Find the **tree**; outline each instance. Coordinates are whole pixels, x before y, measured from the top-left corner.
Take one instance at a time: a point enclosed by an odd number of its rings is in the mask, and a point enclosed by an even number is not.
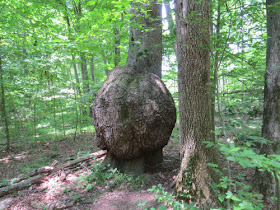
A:
[[[176,120],[176,109],[171,95],[163,83],[160,79],[161,75],[162,49],[161,18],[161,4],[158,4],[156,0],[150,0],[143,4],[136,2],[131,3],[133,17],[131,21],[130,42],[127,60],[127,66],[119,66],[112,70],[104,84],[98,92],[93,106],[94,112],[94,120],[96,131],[96,137],[98,146],[102,149],[107,149],[107,153],[105,163],[110,163],[111,166],[116,167],[123,172],[142,173],[145,169],[146,165],[154,167],[163,160],[162,148],[167,144],[175,124]]]
[[[5,93],[4,83],[3,76],[3,71],[4,73],[2,66],[2,59],[0,55],[0,76],[1,94],[1,104],[0,109],[1,107],[1,113],[3,121],[5,125],[5,132],[7,141],[6,146],[6,151],[9,152],[10,150],[10,139],[9,128],[8,117],[6,111]],[[1,38],[0,40],[1,42]]]
[[[150,0],[146,3],[142,4],[138,2],[131,3],[131,12],[133,16],[131,24],[130,36],[129,40],[130,42],[127,60],[127,65],[135,67],[139,71],[147,71],[155,74],[161,78],[162,52],[162,37],[161,14],[161,4],[156,2],[158,0]],[[145,8],[143,12],[143,7]]]
[[[265,155],[276,154],[280,154],[280,91],[280,35],[279,37],[280,29],[280,12],[279,8],[280,0],[266,0],[267,20],[267,48],[265,80],[264,93],[264,112],[263,116],[262,137],[272,142],[262,146],[260,153]],[[272,191],[273,186],[273,178],[269,171],[261,172],[257,170],[253,178],[254,186],[266,197],[270,195],[276,193]],[[278,198],[279,200],[279,193]]]
[[[203,141],[212,141],[210,114],[211,113],[210,100],[210,88],[209,84],[210,78],[209,32],[209,0],[198,1],[194,0],[176,0],[177,45],[178,73],[179,99],[180,129],[180,138],[182,146],[182,157],[179,175],[177,179],[176,188],[178,196],[186,200],[196,202],[200,206],[209,209],[209,207],[218,206],[218,201],[210,184],[217,183],[219,177],[212,168],[208,166],[208,163],[218,164],[217,155],[213,148],[207,148]],[[189,195],[187,198],[182,195]]]

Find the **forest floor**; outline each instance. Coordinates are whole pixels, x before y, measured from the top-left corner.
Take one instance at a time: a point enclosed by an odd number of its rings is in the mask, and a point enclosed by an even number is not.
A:
[[[89,185],[85,177],[90,174],[95,170],[101,170],[96,164],[90,165],[86,165],[80,164],[79,168],[65,171],[63,170],[45,177],[37,185],[32,185],[27,188],[2,197],[0,200],[0,209],[10,209],[14,210],[23,209],[92,209],[113,210],[118,209],[122,210],[129,209],[143,209],[143,206],[138,206],[136,202],[146,203],[145,208],[155,207],[156,208],[160,206],[155,197],[156,193],[147,192],[148,189],[155,185],[161,184],[164,188],[170,192],[173,190],[168,187],[173,181],[178,172],[180,162],[179,157],[179,144],[171,141],[164,149],[164,161],[162,166],[147,172],[141,176],[125,176],[114,171],[104,176],[113,176],[104,178],[106,179],[95,180],[91,189],[86,189],[85,184]],[[86,133],[79,136],[74,140],[70,138],[45,142],[43,144],[39,142],[27,144],[16,143],[12,144],[12,152],[8,155],[4,150],[4,145],[0,152],[0,187],[9,180],[19,176],[37,168],[50,165],[56,161],[60,165],[68,162],[76,158],[99,150],[94,143],[93,138],[93,134]]]
[[[24,189],[2,197],[0,199],[0,209],[22,210],[29,209],[69,209],[124,210],[150,208],[159,208],[162,204],[158,202],[155,196],[157,194],[146,191],[154,186],[160,184],[164,187],[165,191],[172,192],[170,185],[174,180],[178,172],[180,165],[179,150],[180,152],[180,144],[174,138],[164,149],[164,159],[163,164],[159,167],[151,170],[140,176],[134,176],[124,175],[112,169],[109,173],[98,164],[104,157],[92,160],[90,164],[85,164],[82,162],[74,168],[65,170],[60,170],[43,178],[38,184],[33,184]],[[85,133],[74,140],[72,137],[44,142],[34,142],[22,144],[18,142],[12,143],[12,152],[8,155],[4,150],[4,146],[0,146],[0,189],[7,181],[31,171],[37,168],[54,164],[61,165],[77,158],[99,150],[94,143],[93,137],[93,133]],[[254,172],[254,169],[243,168],[234,162],[230,162],[231,171],[233,176],[238,173],[246,174],[244,182],[248,184]],[[265,209],[274,209],[272,201],[265,203]],[[220,157],[225,173],[227,168],[224,157]],[[136,202],[145,203],[145,206],[138,206]],[[95,177],[89,176],[92,173]]]

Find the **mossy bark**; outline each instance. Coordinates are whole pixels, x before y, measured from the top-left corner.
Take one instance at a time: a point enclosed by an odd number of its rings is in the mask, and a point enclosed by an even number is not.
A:
[[[176,119],[176,109],[171,95],[162,81],[155,74],[149,73],[140,73],[131,67],[123,66],[119,66],[112,71],[96,96],[93,108],[94,112],[94,122],[96,131],[97,143],[100,148],[108,150],[111,157],[108,156],[107,162],[117,166],[122,170],[127,171],[122,168],[131,168],[129,165],[132,160],[141,164],[141,160],[147,167],[153,167],[159,164],[163,160],[162,149],[168,142],[170,136],[175,125]]]
[[[219,174],[215,173],[213,169],[207,165],[208,163],[219,164],[216,152],[214,148],[206,148],[204,141],[212,141],[211,124],[210,116],[211,112],[210,88],[209,84],[210,80],[209,31],[209,0],[200,1],[190,0],[176,0],[177,45],[178,73],[179,99],[180,127],[180,139],[182,144],[182,148],[181,152],[182,156],[181,165],[176,185],[176,191],[178,196],[188,202],[195,202],[197,207],[201,209],[209,209],[220,205],[217,195],[212,188],[212,184],[219,182]]]
[[[268,140],[274,142],[262,146],[260,153],[265,155],[276,154],[280,154],[280,35],[279,37],[280,29],[280,15],[279,8],[275,5],[280,3],[280,0],[266,0],[267,12],[267,46],[266,69],[265,76],[264,99],[264,110],[262,132],[262,137]],[[275,183],[273,175],[269,172],[260,172],[257,168],[252,180],[254,188],[264,195],[265,197],[274,196],[280,196],[276,194],[277,190],[275,190]]]
[[[125,173],[136,175],[138,175],[147,171],[151,168],[154,168],[161,164],[163,160],[162,148],[161,148],[154,151],[147,152],[136,158],[128,159],[124,159],[116,157],[112,152],[108,151],[105,159],[102,163],[106,165],[108,164],[113,168],[118,168],[119,171]]]

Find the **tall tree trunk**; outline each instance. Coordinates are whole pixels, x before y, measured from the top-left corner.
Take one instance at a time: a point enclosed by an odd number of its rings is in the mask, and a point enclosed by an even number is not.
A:
[[[121,59],[120,48],[119,49],[120,43],[120,33],[119,29],[115,28],[114,31],[115,39],[114,48],[115,52],[114,63],[115,66],[118,66]]]
[[[85,53],[81,53],[80,55],[81,61],[81,70],[83,82],[83,87],[84,93],[89,93],[90,89],[89,88],[89,79],[87,67],[87,59]]]
[[[217,154],[214,148],[207,148],[203,141],[212,141],[210,115],[211,111],[210,100],[210,89],[209,85],[210,77],[209,26],[209,0],[198,1],[194,0],[176,0],[176,11],[178,58],[178,75],[179,97],[180,129],[180,138],[182,146],[182,157],[180,170],[176,185],[176,191],[178,196],[185,200],[195,202],[201,208],[209,209],[211,207],[216,207],[220,204],[210,184],[218,183],[219,177],[211,167],[207,166],[208,163],[218,164]],[[189,195],[187,197],[181,195]]]
[[[131,26],[129,44],[129,48],[127,61],[127,65],[132,66],[139,72],[143,71],[147,71],[153,73],[157,75],[161,78],[162,54],[162,37],[161,14],[161,4],[157,3],[157,0],[150,0],[146,3],[139,4],[135,2],[131,3],[132,7],[131,12],[133,15]],[[141,12],[141,6],[144,6],[148,12],[148,17],[146,17],[144,12]],[[135,24],[142,25],[143,28],[135,28],[131,27]]]
[[[90,90],[89,83],[89,78],[87,66],[87,60],[86,56],[84,52],[83,51],[80,55],[81,61],[81,68],[83,83],[83,90],[84,94],[89,95]],[[91,108],[87,108],[89,109],[88,112],[84,109],[83,110],[83,114],[87,114],[91,116],[90,113]],[[88,107],[89,100],[86,100],[85,108],[86,107]]]
[[[5,132],[7,140],[6,147],[6,151],[9,152],[10,150],[10,138],[9,127],[8,118],[6,110],[5,92],[3,76],[4,72],[2,66],[2,59],[0,55],[0,75],[1,93],[1,106],[3,118],[2,117],[5,127]]]
[[[91,82],[94,82],[94,77],[95,79],[94,72],[94,55],[92,55],[91,58],[90,64],[91,78]]]
[[[27,54],[26,45],[25,47],[26,43],[26,33],[24,30],[23,35],[23,40],[22,45],[23,43],[23,47],[22,51],[23,49],[23,54],[22,59],[23,57],[23,63],[24,73],[27,74],[28,72],[26,62]]]
[[[80,86],[80,82],[79,78],[76,64],[74,55],[72,53],[72,62],[75,78],[76,82],[75,87],[76,88],[78,93],[81,94]]]
[[[91,78],[91,84],[94,84],[95,75],[94,74],[94,55],[92,54],[90,62],[90,66]],[[89,107],[89,111],[91,118],[93,115],[93,111],[91,107]],[[95,94],[92,94],[91,99],[92,97],[92,101],[94,101],[95,95]],[[91,85],[92,92],[93,93],[93,85]]]
[[[127,60],[127,65],[133,67],[139,72],[149,72],[155,74],[160,78],[162,74],[162,5],[156,0],[150,0],[144,3],[131,2],[131,14],[133,14],[131,21],[131,27],[129,41],[129,48]],[[156,151],[152,151],[146,155],[147,157],[146,163],[153,167],[157,164],[161,163],[163,159],[163,154],[162,147]],[[141,27],[133,28],[134,23]],[[143,6],[147,12],[147,16],[143,10]]]
[[[264,113],[263,118],[262,137],[268,140],[273,142],[273,144],[267,144],[262,146],[260,153],[268,155],[271,154],[280,154],[280,35],[280,17],[279,6],[280,0],[266,0],[267,18],[267,46],[266,69],[265,76],[264,99]],[[257,170],[253,178],[254,186],[258,188],[259,192],[263,194],[266,197],[270,195],[275,193],[272,188],[273,188],[273,179],[272,175],[268,172],[261,172]]]
[[[105,74],[108,76],[109,71],[107,66],[108,64],[108,62],[106,58],[105,52],[102,46],[101,48],[101,52],[103,61],[105,66],[106,66],[105,70]]]
[[[142,76],[147,75],[157,78],[155,75],[149,74],[140,74],[146,72],[155,74],[161,78],[162,52],[162,37],[161,14],[161,4],[156,0],[149,0],[144,3],[130,1],[132,6],[131,13],[133,17],[131,20],[130,39],[127,63],[127,67],[124,67],[124,70],[128,69],[129,71],[133,69],[137,71],[136,75],[140,76],[137,81],[140,89]],[[108,148],[105,162],[120,168],[125,171],[139,172],[143,170],[145,165],[153,167],[162,162],[163,159],[162,146],[158,145],[145,151],[136,155],[132,154],[131,156],[127,155],[127,159],[120,156],[118,158],[116,152],[112,148]],[[133,137],[128,137],[133,141],[138,138],[144,142],[146,137],[145,134],[147,130],[142,134],[141,138],[137,136],[137,132],[133,132],[134,128],[132,132]],[[134,120],[139,118],[130,117],[126,119],[131,120],[131,124],[135,124]],[[105,53],[102,50],[102,54],[105,65],[106,63]],[[95,118],[96,125],[100,119]],[[114,74],[110,74],[109,77],[114,77]],[[175,115],[175,106],[174,108],[174,117]],[[133,27],[137,24],[137,28]],[[116,67],[115,71],[119,70]],[[95,113],[95,116],[100,115]],[[145,124],[145,121],[140,120]],[[120,147],[119,151],[123,149]],[[150,136],[153,136],[152,132]]]

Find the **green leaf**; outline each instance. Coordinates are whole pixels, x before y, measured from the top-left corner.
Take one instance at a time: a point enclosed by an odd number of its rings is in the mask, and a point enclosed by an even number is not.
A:
[[[91,1],[87,2],[88,5],[91,6],[96,4],[96,1]]]
[[[242,148],[238,147],[236,147],[232,149],[231,148],[230,152],[237,151],[238,151]]]
[[[220,194],[218,196],[219,201],[222,202],[224,201],[225,197],[224,195]]]
[[[165,206],[161,206],[160,205],[159,210],[167,210],[167,207]]]
[[[228,156],[227,158],[226,156],[226,159],[232,161],[236,161],[237,160],[236,157],[232,156]]]

